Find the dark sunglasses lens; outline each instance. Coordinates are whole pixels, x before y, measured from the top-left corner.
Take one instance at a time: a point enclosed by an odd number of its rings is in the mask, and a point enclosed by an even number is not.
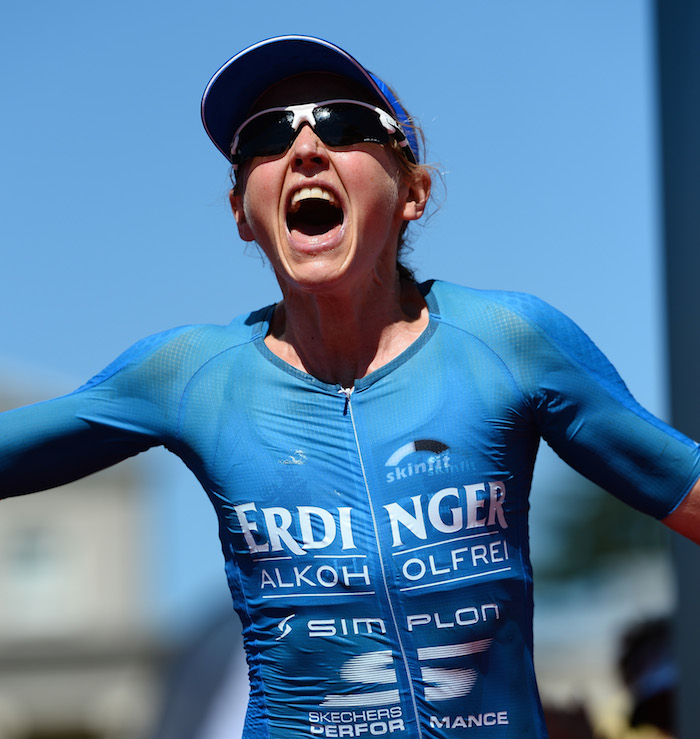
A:
[[[282,154],[287,148],[294,134],[291,124],[294,115],[288,111],[271,111],[252,120],[240,131],[238,146],[235,159],[239,162],[258,156],[271,156]]]
[[[357,105],[337,103],[331,105],[315,108],[314,117],[316,121],[315,131],[328,146],[346,146],[364,142],[370,142],[384,144],[389,141],[389,135],[374,111]]]

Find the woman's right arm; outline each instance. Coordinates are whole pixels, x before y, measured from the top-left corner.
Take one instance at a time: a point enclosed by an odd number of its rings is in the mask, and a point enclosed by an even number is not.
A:
[[[19,495],[58,486],[105,468],[148,448],[158,442],[145,434],[91,420],[90,407],[100,403],[88,390],[0,414],[0,498]]]
[[[0,499],[58,486],[98,471],[154,446],[167,443],[171,438],[179,393],[198,360],[191,350],[189,327],[181,327],[142,340],[126,351],[102,372],[73,393],[48,401],[0,413]]]

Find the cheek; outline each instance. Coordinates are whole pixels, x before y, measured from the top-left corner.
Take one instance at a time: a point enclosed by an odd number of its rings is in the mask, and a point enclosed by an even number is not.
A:
[[[401,190],[400,183],[383,170],[374,172],[371,176],[360,179],[355,185],[363,203],[363,210],[367,213],[373,213],[375,216],[386,220],[388,224],[392,222],[394,215],[401,210]]]
[[[243,210],[246,220],[253,229],[260,229],[270,225],[276,217],[279,209],[279,195],[280,189],[274,186],[275,180],[273,176],[269,176],[263,171],[264,167],[255,167],[246,178],[243,200]]]
[[[381,150],[381,154],[377,155],[375,151],[368,152],[369,160],[361,170],[353,173],[353,184],[357,191],[371,198],[386,212],[393,212],[395,206],[401,196],[403,179],[402,175],[392,155],[385,150]]]

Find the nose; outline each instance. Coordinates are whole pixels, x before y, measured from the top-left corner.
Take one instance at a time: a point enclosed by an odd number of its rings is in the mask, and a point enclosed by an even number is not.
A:
[[[303,169],[316,169],[320,167],[325,167],[328,161],[328,153],[325,145],[322,140],[318,137],[310,125],[304,122],[291,147],[291,157],[294,166]]]

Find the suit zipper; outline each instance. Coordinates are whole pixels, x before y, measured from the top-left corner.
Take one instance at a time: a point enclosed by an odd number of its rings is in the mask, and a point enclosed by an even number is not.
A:
[[[343,416],[349,416],[352,428],[354,440],[370,511],[374,534],[375,544],[377,550],[384,591],[389,608],[409,688],[411,703],[418,733],[417,739],[422,739],[423,735],[421,729],[420,717],[418,712],[415,691],[402,638],[388,585],[383,555],[379,543],[379,532],[372,498],[368,483],[364,461],[360,446],[351,398],[355,387],[341,388],[338,392],[345,397]]]

